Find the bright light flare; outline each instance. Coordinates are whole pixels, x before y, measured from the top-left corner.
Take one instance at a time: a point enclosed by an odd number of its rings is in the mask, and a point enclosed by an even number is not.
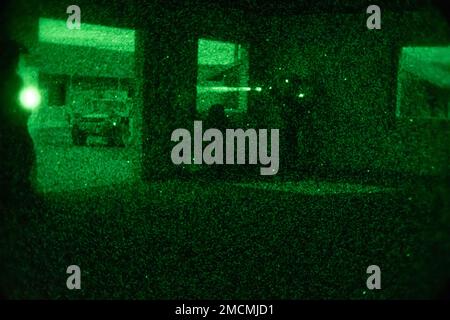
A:
[[[39,91],[36,87],[30,86],[21,90],[19,97],[19,99],[21,104],[25,109],[32,110],[36,108],[40,105],[41,101],[41,96]]]
[[[203,93],[214,92],[219,93],[240,92],[248,92],[253,90],[259,92],[263,91],[261,87],[257,87],[252,89],[251,87],[238,87],[218,86],[214,87],[206,86],[197,86],[197,92],[199,93]]]

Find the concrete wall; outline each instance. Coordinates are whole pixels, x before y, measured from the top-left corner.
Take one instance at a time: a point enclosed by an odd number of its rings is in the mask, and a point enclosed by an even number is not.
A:
[[[30,58],[30,63],[39,67],[40,71],[47,74],[99,77],[130,78],[134,77],[135,68],[134,66],[135,58],[133,52],[120,52],[109,50],[105,50],[94,48],[87,46],[70,46],[58,44],[49,44],[39,42],[32,54]]]
[[[151,45],[160,47],[159,56],[164,63],[150,69],[157,80],[157,86],[151,86],[154,95],[158,93],[159,98],[151,103],[161,109],[170,110],[164,103],[176,100],[174,96],[188,92],[189,98],[176,111],[178,120],[192,118],[192,107],[188,101],[192,98],[196,61],[195,43],[199,37],[249,44],[250,64],[250,86],[267,83],[285,72],[296,73],[323,83],[327,95],[326,104],[318,105],[314,117],[316,135],[321,147],[314,159],[315,163],[331,171],[345,171],[364,175],[400,173],[410,174],[436,175],[448,172],[448,151],[449,139],[448,122],[412,121],[395,118],[397,74],[401,46],[422,45],[447,45],[449,40],[449,30],[444,19],[433,10],[426,10],[406,12],[383,12],[382,29],[373,31],[366,28],[367,14],[305,15],[289,17],[261,17],[236,11],[207,10],[200,8],[192,11],[175,11],[171,13],[174,20],[166,20],[169,27],[158,36],[146,34],[156,41]],[[252,93],[249,98],[250,117],[254,124],[276,127],[282,127],[276,105],[264,105],[264,100]],[[175,55],[175,59],[163,59],[168,54]],[[167,161],[166,150],[159,155]],[[170,130],[159,136],[168,138]],[[153,125],[161,126],[165,119]]]
[[[369,31],[365,26],[366,15],[345,14],[341,15],[309,15],[279,19],[273,19],[271,24],[262,28],[259,34],[266,33],[266,46],[259,48],[251,58],[254,63],[259,63],[255,70],[267,70],[262,74],[258,74],[262,81],[266,81],[284,72],[294,72],[307,78],[317,80],[323,83],[328,97],[328,104],[317,107],[314,125],[321,143],[321,153],[315,160],[333,170],[366,173],[373,171],[384,173],[393,172],[420,174],[441,174],[448,170],[449,129],[448,122],[414,121],[395,118],[396,88],[396,77],[400,47],[407,45],[445,45],[449,43],[448,30],[442,17],[431,11],[401,13],[383,12],[382,30]],[[281,125],[274,116],[273,126]]]
[[[449,44],[449,31],[444,19],[432,10],[382,12],[382,30],[369,31],[366,27],[367,14],[339,14],[335,15],[309,14],[288,17],[260,16],[239,11],[202,7],[163,7],[155,1],[139,7],[126,7],[126,14],[121,15],[121,1],[115,1],[110,4],[104,2],[88,7],[84,16],[89,22],[137,29],[137,46],[136,69],[142,112],[143,167],[147,176],[163,176],[171,170],[169,137],[173,128],[187,126],[194,118],[197,57],[197,39],[206,38],[249,44],[250,66],[250,86],[260,85],[287,71],[322,81],[328,96],[326,105],[317,108],[314,116],[317,135],[321,142],[321,149],[315,160],[331,170],[353,171],[362,173],[376,171],[384,173],[395,172],[421,174],[438,174],[448,172],[449,122],[413,121],[395,118],[397,74],[399,55],[401,46]],[[249,99],[251,117],[268,126],[277,127],[281,125],[275,106],[262,106],[260,98],[251,92]],[[65,16],[49,4],[43,12],[52,17]],[[102,6],[109,9],[92,14]]]

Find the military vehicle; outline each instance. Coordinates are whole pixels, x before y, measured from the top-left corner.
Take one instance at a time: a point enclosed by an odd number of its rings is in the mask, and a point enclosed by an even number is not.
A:
[[[71,119],[71,132],[73,144],[79,146],[86,145],[88,136],[98,136],[106,138],[107,142],[109,146],[119,146],[124,147],[129,145],[131,140],[130,111],[131,104],[130,99],[120,99],[104,98],[102,99],[93,99],[86,101],[87,105],[82,108],[83,112],[73,112]]]

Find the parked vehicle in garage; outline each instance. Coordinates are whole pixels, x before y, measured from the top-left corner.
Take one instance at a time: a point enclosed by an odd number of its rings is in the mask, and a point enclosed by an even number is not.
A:
[[[71,115],[71,133],[73,144],[79,146],[86,145],[88,136],[95,136],[106,137],[109,146],[119,146],[123,147],[129,145],[131,140],[130,111],[130,103],[129,99],[95,99],[87,102],[88,105],[83,108],[80,108]]]

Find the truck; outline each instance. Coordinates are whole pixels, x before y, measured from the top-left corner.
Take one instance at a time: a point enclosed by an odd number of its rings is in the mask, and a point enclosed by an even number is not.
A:
[[[128,146],[131,142],[131,118],[130,120],[131,99],[103,98],[88,99],[83,107],[75,108],[70,118],[71,128],[71,135],[73,144],[77,146],[82,146],[86,145],[88,136],[99,136],[105,138],[109,146],[116,146],[123,147]]]

